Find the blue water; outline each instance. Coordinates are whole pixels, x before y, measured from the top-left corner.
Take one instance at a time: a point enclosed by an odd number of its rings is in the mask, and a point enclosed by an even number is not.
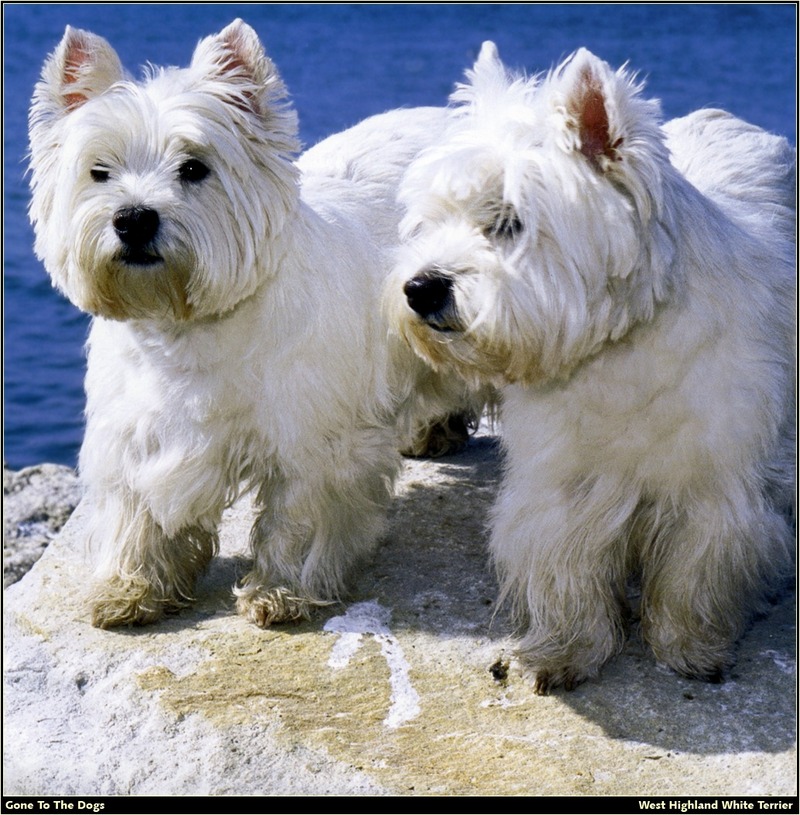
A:
[[[109,39],[130,71],[145,63],[186,65],[197,40],[240,16],[256,28],[289,87],[300,117],[302,139],[308,145],[367,116],[397,106],[443,104],[454,83],[471,64],[483,39],[495,39],[507,64],[537,73],[583,45],[616,66],[627,61],[648,80],[649,93],[661,99],[667,118],[704,106],[720,106],[795,142],[796,12],[794,5],[746,4],[671,5],[497,4],[394,5],[180,4],[55,4],[3,5],[4,83],[4,458],[14,468],[47,461],[74,465],[82,434],[84,343],[89,321],[51,288],[46,274],[32,252],[32,233],[25,216],[28,196],[24,171],[27,106],[43,60],[59,41],[66,24],[91,30]]]

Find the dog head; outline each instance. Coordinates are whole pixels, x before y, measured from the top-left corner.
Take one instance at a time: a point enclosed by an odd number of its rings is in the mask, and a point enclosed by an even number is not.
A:
[[[60,44],[46,61],[32,101],[30,114],[31,218],[36,234],[35,249],[57,287],[80,309],[108,318],[186,320],[222,314],[253,293],[269,270],[270,244],[276,240],[298,197],[293,155],[297,148],[295,114],[286,104],[286,89],[253,30],[238,19],[218,34],[200,41],[188,69],[152,69],[141,83],[128,79],[113,48],[102,37],[68,27]]]
[[[388,294],[392,319],[417,352],[438,369],[451,369],[467,379],[500,384],[511,382],[535,383],[567,376],[581,361],[652,315],[656,304],[669,291],[674,249],[661,189],[670,161],[661,135],[657,103],[642,99],[639,87],[624,70],[617,72],[583,49],[543,79],[514,76],[503,65],[493,44],[486,43],[466,83],[453,94],[452,124],[444,140],[421,155],[408,170],[400,193],[407,212],[402,224],[403,246]]]

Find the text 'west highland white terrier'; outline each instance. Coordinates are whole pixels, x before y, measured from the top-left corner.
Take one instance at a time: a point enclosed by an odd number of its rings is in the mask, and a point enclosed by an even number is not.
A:
[[[252,28],[239,21],[199,43],[188,69],[152,69],[142,83],[128,79],[112,46],[96,35],[70,28],[45,64],[31,107],[32,218],[37,250],[55,284],[75,305],[95,315],[88,344],[87,427],[79,464],[93,510],[89,536],[99,550],[99,585],[93,596],[93,622],[101,627],[150,622],[191,599],[197,577],[215,552],[222,510],[246,490],[255,490],[259,515],[252,531],[253,568],[237,590],[239,611],[260,626],[306,615],[312,605],[339,597],[354,561],[372,551],[391,492],[405,430],[447,412],[462,399],[463,384],[451,390],[398,339],[389,338],[380,296],[398,231],[397,183],[408,162],[444,125],[445,109],[420,109],[380,115],[315,147],[295,164],[297,122],[278,73]]]
[[[505,597],[510,599],[524,629],[520,650],[535,670],[537,693],[592,677],[624,642],[627,578],[640,576],[642,633],[660,661],[689,676],[719,681],[737,636],[791,563],[791,533],[784,514],[794,497],[794,151],[787,142],[718,110],[701,111],[661,127],[658,103],[644,99],[633,77],[582,50],[541,81],[510,75],[491,43],[486,43],[468,80],[454,95],[453,123],[447,136],[413,163],[400,193],[408,209],[402,228],[409,241],[395,274],[392,314],[411,344],[440,371],[503,386],[502,427],[507,458],[505,479],[493,513],[491,548]]]

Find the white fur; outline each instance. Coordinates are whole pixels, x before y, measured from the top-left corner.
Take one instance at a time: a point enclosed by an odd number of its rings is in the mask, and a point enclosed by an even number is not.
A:
[[[404,433],[458,403],[465,389],[444,383],[389,333],[380,312],[380,294],[397,231],[396,187],[407,162],[443,128],[444,110],[420,109],[377,116],[313,149],[295,165],[296,121],[281,80],[253,30],[237,20],[221,32],[200,42],[188,69],[153,69],[141,84],[126,78],[111,46],[96,35],[70,28],[45,65],[31,108],[32,219],[36,232],[36,248],[55,284],[78,306],[95,315],[88,344],[87,427],[79,465],[94,511],[89,534],[100,552],[93,621],[100,626],[148,622],[191,599],[196,577],[216,550],[216,531],[223,509],[246,490],[255,490],[260,514],[252,532],[253,568],[237,591],[239,610],[260,625],[307,614],[310,605],[338,598],[355,561],[372,551],[399,464],[398,449]],[[128,250],[125,235],[142,228],[142,208],[159,216],[155,237]]]
[[[784,141],[720,111],[701,111],[661,128],[657,103],[643,98],[634,78],[582,50],[545,78],[512,77],[487,43],[466,83],[454,94],[453,122],[445,138],[414,161],[402,186],[407,242],[394,276],[391,314],[408,341],[439,370],[503,387],[502,426],[507,457],[505,480],[493,514],[491,549],[503,586],[524,628],[522,651],[536,671],[538,691],[590,677],[621,647],[625,631],[626,579],[641,577],[643,632],[659,659],[686,675],[716,679],[728,662],[731,646],[766,593],[778,586],[790,560],[790,533],[783,514],[794,492],[794,150]]]

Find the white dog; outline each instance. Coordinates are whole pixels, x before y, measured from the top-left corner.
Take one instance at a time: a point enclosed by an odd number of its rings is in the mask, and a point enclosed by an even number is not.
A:
[[[661,128],[658,103],[644,99],[633,78],[582,50],[542,80],[511,76],[487,42],[466,85],[457,90],[450,133],[412,164],[400,194],[409,209],[401,228],[409,240],[396,270],[392,317],[419,353],[441,371],[503,386],[502,422],[507,458],[505,480],[493,514],[491,548],[505,597],[511,600],[525,630],[520,649],[536,672],[537,693],[562,684],[569,687],[596,673],[623,643],[627,578],[640,577],[642,630],[658,659],[685,675],[718,680],[729,659],[731,646],[791,560],[790,532],[783,514],[794,493],[794,152],[786,142],[719,111],[702,111]]]
[[[450,390],[398,340],[392,345],[380,311],[380,297],[397,231],[396,183],[412,156],[442,129],[445,110],[421,109],[379,116],[316,148],[296,166],[296,121],[280,77],[253,30],[239,20],[198,44],[189,68],[153,70],[141,84],[126,78],[114,49],[99,36],[70,28],[45,65],[31,108],[32,219],[38,252],[55,284],[75,305],[95,315],[88,345],[87,428],[79,466],[95,511],[89,534],[99,550],[99,584],[93,595],[93,622],[100,627],[150,622],[191,599],[196,578],[215,552],[221,512],[245,490],[255,490],[260,513],[252,532],[253,568],[237,591],[239,611],[260,626],[305,615],[312,605],[339,597],[353,563],[373,549],[398,465],[403,432],[429,417],[446,414],[464,387]]]

